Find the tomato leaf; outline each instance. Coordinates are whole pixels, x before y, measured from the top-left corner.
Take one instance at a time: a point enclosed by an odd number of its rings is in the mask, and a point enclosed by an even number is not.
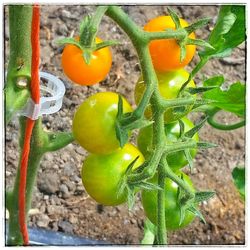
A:
[[[141,244],[144,245],[153,245],[155,238],[156,231],[156,227],[147,217],[144,222],[144,236],[142,240],[141,239]]]
[[[241,117],[245,116],[245,104],[246,106],[245,100],[246,92],[246,88],[245,84],[241,84],[240,82],[236,82],[230,86],[228,90],[222,90],[221,88],[217,88],[204,93],[203,98],[208,100],[212,100],[216,101],[216,102],[209,104],[215,107],[217,107],[221,109],[235,114]]]
[[[195,194],[195,198],[194,202],[197,203],[199,203],[207,200],[211,198],[215,195],[215,192],[213,191],[203,191],[199,192],[196,192]]]
[[[238,166],[234,168],[232,172],[232,175],[234,183],[239,192],[242,199],[245,200],[245,169],[244,167],[240,167]]]
[[[212,58],[230,56],[232,49],[236,47],[244,41],[246,36],[245,33],[246,30],[245,25],[245,6],[241,5],[226,5],[221,7],[217,21],[215,26],[213,30],[210,34],[208,41],[210,45],[214,46],[214,49],[205,48],[203,51],[199,52],[200,58]]]
[[[218,88],[218,86],[209,86],[205,87],[201,87],[191,88],[193,87],[186,88],[186,91],[190,92],[189,93],[193,95],[194,94],[205,92],[213,89]]]
[[[205,80],[204,82],[203,80],[203,86],[206,87],[214,86],[218,86],[218,87],[222,85],[224,82],[225,81],[224,76],[220,75],[216,76],[214,76]]]

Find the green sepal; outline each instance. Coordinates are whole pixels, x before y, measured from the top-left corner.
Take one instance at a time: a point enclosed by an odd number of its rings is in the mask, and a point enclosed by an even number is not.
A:
[[[106,47],[117,45],[121,44],[121,43],[115,40],[106,40],[108,41],[104,41],[100,43],[97,43],[95,46],[94,52],[95,51],[96,51]]]
[[[213,143],[205,142],[200,142],[202,141],[198,142],[197,143],[197,147],[201,149],[206,149],[215,147],[219,146]]]
[[[116,136],[120,143],[120,147],[123,147],[127,142],[129,138],[128,131],[122,127],[119,121],[121,120],[123,113],[123,103],[121,95],[119,95],[118,104],[118,110],[117,114],[115,127],[116,131]]]
[[[137,160],[138,160],[139,156],[137,156],[128,166],[125,172],[126,175],[130,174],[132,171],[132,169]]]
[[[167,9],[169,14],[171,17],[175,25],[176,30],[180,28],[181,28],[180,21],[180,20],[177,14],[173,9],[168,7]]]
[[[186,209],[195,215],[195,216],[199,217],[201,221],[205,224],[206,224],[205,218],[204,218],[202,214],[198,209],[199,208],[197,208],[193,205],[192,205]]]
[[[91,50],[87,49],[86,48],[83,52],[83,57],[86,64],[89,65],[91,60],[92,52]]]
[[[189,34],[200,28],[204,27],[206,25],[210,22],[211,18],[203,18],[192,24],[187,27],[184,28],[187,32]]]
[[[189,149],[185,149],[184,152],[185,158],[187,159],[189,167],[190,167],[190,170],[192,173],[193,169],[193,160]]]
[[[199,39],[195,39],[187,38],[186,43],[186,45],[194,45],[202,47],[211,49],[212,50],[215,48],[207,42],[203,40]]]
[[[186,55],[186,42],[185,41],[181,41],[179,42],[180,50],[180,62],[181,62],[185,59]]]
[[[79,49],[83,50],[83,48],[79,42],[74,38],[73,38],[67,37],[69,38],[64,38],[56,40],[56,42],[58,45],[62,45],[69,44],[77,46]]]
[[[191,129],[184,134],[185,137],[192,138],[205,124],[208,118],[207,116],[197,124]]]
[[[144,181],[142,181],[133,185],[136,187],[142,189],[154,191],[152,190],[163,190],[159,185]]]
[[[199,191],[201,192],[196,192],[195,195],[194,203],[199,203],[205,201],[206,201],[211,198],[215,195],[215,191]]]
[[[81,35],[84,31],[85,33],[88,32],[88,27],[90,26],[91,16],[92,15],[88,15],[84,17],[80,23],[79,28],[79,32]]]
[[[179,138],[182,138],[184,134],[185,127],[184,122],[180,119],[178,120],[180,129],[180,134]]]
[[[127,185],[127,192],[128,196],[127,197],[128,209],[131,210],[132,210],[133,206],[134,208],[135,200],[135,191],[134,187],[132,190],[129,185],[128,187]]]

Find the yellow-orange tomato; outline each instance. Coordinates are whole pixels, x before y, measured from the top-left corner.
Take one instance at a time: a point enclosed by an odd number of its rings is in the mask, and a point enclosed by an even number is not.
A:
[[[152,60],[155,70],[162,72],[174,70],[182,68],[188,64],[192,59],[195,53],[196,47],[195,45],[186,45],[186,55],[182,62],[180,59],[180,47],[175,39],[162,39],[158,40],[150,41],[149,47]],[[144,27],[145,31],[153,32],[164,31],[167,29],[171,29],[175,30],[175,24],[170,16],[160,16],[150,20]],[[184,20],[180,18],[181,27],[187,27],[188,23]],[[195,38],[195,34],[191,33],[188,37],[193,39]]]
[[[77,84],[84,85],[92,85],[104,80],[106,76],[109,72],[112,64],[112,55],[110,49],[106,47],[93,52],[90,61],[89,66],[84,60],[83,55],[83,51],[75,45],[69,44],[65,46],[62,55],[62,67],[64,72],[70,80]],[[96,37],[96,43],[102,42],[102,40]],[[76,38],[77,41],[80,38]]]

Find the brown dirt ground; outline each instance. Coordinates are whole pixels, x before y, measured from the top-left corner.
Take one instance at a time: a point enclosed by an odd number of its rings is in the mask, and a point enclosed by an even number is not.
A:
[[[57,152],[46,154],[43,159],[38,174],[38,181],[34,191],[32,206],[33,212],[29,217],[29,225],[57,231],[61,231],[93,239],[97,239],[119,244],[138,244],[143,236],[143,225],[144,215],[139,196],[133,211],[129,212],[126,205],[122,205],[115,207],[104,207],[99,205],[88,196],[81,183],[80,172],[82,162],[87,153],[76,144],[72,144]],[[207,125],[201,130],[200,139],[218,144],[218,148],[199,152],[195,160],[195,170],[191,177],[197,189],[202,190],[208,189],[216,191],[216,197],[202,204],[201,209],[208,224],[203,224],[197,219],[187,228],[170,234],[170,244],[209,245],[228,244],[245,244],[245,207],[232,183],[231,172],[236,165],[244,165],[245,153],[245,132],[244,128],[229,132],[222,132]],[[41,70],[50,72],[58,76],[65,82],[66,92],[62,109],[58,113],[44,117],[43,122],[45,129],[54,131],[65,130],[70,130],[74,113],[78,105],[87,97],[97,92],[108,90],[122,93],[134,105],[133,93],[134,87],[140,73],[137,57],[128,39],[120,29],[107,16],[103,20],[98,35],[104,39],[115,39],[122,41],[122,45],[112,47],[113,63],[111,71],[107,79],[100,84],[89,87],[82,87],[74,85],[64,76],[60,65],[61,49],[54,43],[57,39],[77,32],[79,20],[85,15],[94,10],[94,6],[69,5],[65,6],[53,5],[43,5],[41,11]],[[245,82],[245,46],[243,45],[234,51],[229,59],[211,61],[199,75],[196,79],[197,84],[203,76],[223,74],[229,84],[238,80]],[[14,119],[6,129],[6,189],[12,187],[17,167],[18,149],[18,120]],[[191,22],[200,17],[210,16],[214,19],[210,25],[197,33],[197,37],[206,38],[218,13],[218,6],[191,6],[172,6],[181,16]],[[123,8],[135,22],[142,26],[149,19],[161,14],[166,14],[166,6],[137,6],[123,6]],[[220,119],[225,122],[234,122],[235,118],[222,113]],[[8,52],[8,21],[5,25],[6,54]],[[194,121],[199,120],[200,115],[196,114],[191,116]],[[48,188],[53,190],[53,194],[45,194]],[[197,61],[197,57],[191,63],[191,68]],[[6,20],[9,15],[6,9]]]

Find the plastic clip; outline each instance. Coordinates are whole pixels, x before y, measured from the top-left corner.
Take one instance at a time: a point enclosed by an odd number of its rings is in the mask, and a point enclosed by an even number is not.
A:
[[[28,117],[33,120],[36,120],[41,116],[45,114],[51,114],[56,112],[60,110],[62,106],[63,97],[65,93],[65,87],[63,82],[58,78],[51,74],[45,72],[41,72],[39,73],[40,77],[40,96],[41,94],[40,102],[39,104],[35,104],[33,100],[29,98],[27,103],[23,110],[19,111],[18,114],[22,116]]]

